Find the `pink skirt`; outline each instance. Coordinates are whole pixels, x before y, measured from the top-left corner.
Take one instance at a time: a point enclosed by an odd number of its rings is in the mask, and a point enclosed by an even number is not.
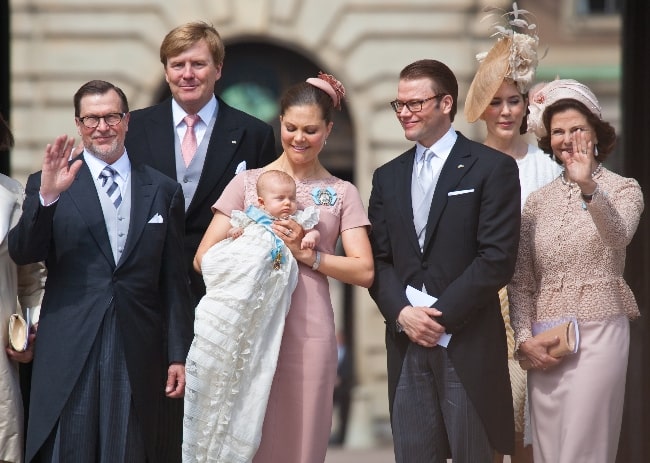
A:
[[[622,419],[629,346],[629,321],[624,315],[616,318],[595,322],[583,322],[579,324],[580,336],[579,351],[575,354],[566,356],[558,366],[547,371],[531,370],[528,374],[529,398],[531,411],[534,463],[610,463],[615,462]]]

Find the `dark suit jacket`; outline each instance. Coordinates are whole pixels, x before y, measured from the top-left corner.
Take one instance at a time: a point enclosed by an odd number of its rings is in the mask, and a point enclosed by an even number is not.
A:
[[[31,175],[28,180],[22,218],[9,235],[9,248],[12,259],[23,264],[45,260],[48,272],[35,350],[26,460],[30,461],[52,430],[84,365],[107,310],[113,305],[122,336],[135,409],[143,431],[149,461],[161,461],[155,456],[159,409],[163,398],[168,365],[172,362],[184,362],[193,336],[193,314],[183,264],[183,195],[179,185],[150,167],[133,163],[131,175],[132,200],[129,232],[121,261],[115,264],[99,199],[88,166],[84,164],[70,188],[61,194],[56,203],[48,207],[41,206],[39,201],[40,173]],[[156,213],[163,217],[163,223],[147,223]]]
[[[185,218],[185,243],[186,263],[193,299],[195,306],[205,293],[203,278],[193,270],[192,262],[199,244],[213,216],[211,208],[235,174],[236,167],[245,160],[247,169],[261,167],[276,159],[274,134],[271,126],[249,115],[231,107],[220,99],[217,119],[208,145],[204,167],[195,195],[187,210]],[[174,130],[170,98],[161,104],[131,112],[126,141],[127,150],[133,159],[151,166],[173,179],[177,181]]]
[[[458,134],[458,138],[441,172],[432,201],[423,252],[420,250],[413,222],[411,183],[415,147],[376,170],[369,205],[369,216],[372,226],[371,241],[375,258],[375,277],[370,293],[387,321],[386,340],[388,361],[390,413],[409,338],[396,330],[396,319],[402,308],[410,304],[404,294],[407,284],[420,289],[424,283],[430,295],[438,297],[435,307],[443,312],[440,322],[452,336],[448,349],[449,356],[484,424],[493,447],[506,455],[512,452],[514,438],[513,410],[507,360],[506,336],[497,291],[508,282],[513,274],[517,251],[520,221],[520,190],[517,165],[512,158]],[[474,190],[463,194],[448,196],[449,191]]]

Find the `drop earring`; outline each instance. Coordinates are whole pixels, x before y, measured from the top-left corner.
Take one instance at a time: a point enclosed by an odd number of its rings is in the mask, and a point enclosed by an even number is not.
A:
[[[597,145],[594,145],[594,157],[598,157],[599,156],[598,147]]]

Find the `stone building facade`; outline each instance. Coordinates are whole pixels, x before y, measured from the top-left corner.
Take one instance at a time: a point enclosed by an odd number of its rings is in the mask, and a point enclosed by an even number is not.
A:
[[[113,81],[125,91],[132,109],[148,106],[164,96],[166,86],[158,53],[159,42],[170,29],[186,21],[203,20],[216,26],[228,46],[220,90],[249,110],[277,126],[274,100],[286,86],[322,70],[338,77],[346,85],[348,98],[345,110],[336,118],[333,138],[323,155],[324,162],[335,173],[353,180],[366,201],[370,194],[372,171],[409,147],[388,103],[395,97],[398,72],[407,64],[421,58],[436,58],[448,64],[456,74],[460,84],[459,113],[454,127],[473,139],[482,139],[482,124],[468,125],[463,117],[462,104],[476,67],[475,53],[487,50],[492,44],[487,22],[480,23],[486,5],[509,9],[512,2],[501,0],[258,0],[118,0],[97,3],[78,0],[11,0],[11,121],[17,143],[11,157],[12,175],[24,182],[28,173],[39,169],[44,146],[62,132],[77,135],[73,120],[72,95],[82,83],[95,78]],[[587,0],[518,0],[519,7],[534,12],[541,41],[540,52],[549,51],[540,64],[537,77],[546,80],[559,76],[579,79],[590,85],[601,99],[605,118],[620,128],[620,17],[616,14],[589,14],[591,2]],[[354,326],[350,337],[354,345],[357,383],[350,430],[350,444],[362,446],[372,442],[384,430],[388,415],[383,320],[366,291],[355,287],[350,293],[333,284],[340,311],[338,319]],[[238,81],[250,81],[251,85],[243,89],[237,87]]]

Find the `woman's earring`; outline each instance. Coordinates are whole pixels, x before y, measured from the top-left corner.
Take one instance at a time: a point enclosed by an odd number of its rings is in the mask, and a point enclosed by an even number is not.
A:
[[[598,157],[599,153],[598,150],[598,146],[596,145],[594,145],[594,157]]]

